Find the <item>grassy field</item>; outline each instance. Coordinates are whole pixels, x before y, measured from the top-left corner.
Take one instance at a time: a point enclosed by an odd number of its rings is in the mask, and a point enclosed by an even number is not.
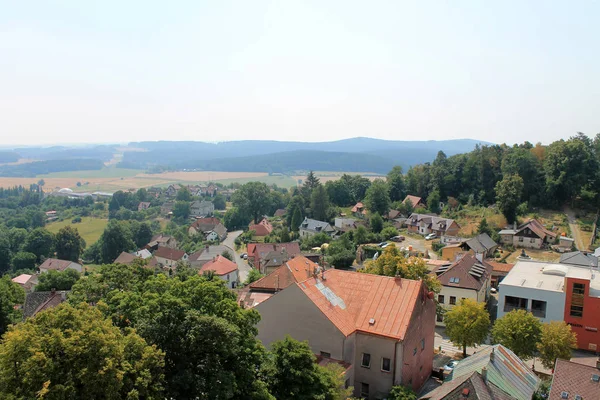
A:
[[[85,240],[88,246],[96,242],[103,232],[108,223],[108,219],[100,219],[88,217],[83,217],[81,223],[72,224],[70,220],[67,220],[55,222],[46,225],[46,229],[52,233],[56,233],[63,227],[69,225],[77,229],[82,238]]]
[[[547,250],[525,249],[526,253],[534,260],[538,261],[553,262],[558,262],[560,259],[560,254],[556,252]],[[522,249],[518,249],[511,254],[511,255],[507,257],[506,262],[512,264],[516,263],[518,258],[521,253]]]

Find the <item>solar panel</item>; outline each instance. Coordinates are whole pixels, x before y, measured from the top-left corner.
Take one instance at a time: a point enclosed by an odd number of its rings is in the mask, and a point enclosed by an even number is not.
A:
[[[482,274],[474,271],[469,271],[469,274],[478,278],[481,278],[482,276]]]
[[[483,272],[481,273],[485,272],[486,269],[481,267],[475,266],[473,266],[472,269],[473,270],[480,272]]]

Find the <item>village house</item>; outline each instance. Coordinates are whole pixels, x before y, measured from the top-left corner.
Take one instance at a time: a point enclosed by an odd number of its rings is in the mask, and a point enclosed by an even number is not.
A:
[[[188,256],[186,252],[182,250],[174,249],[166,247],[159,247],[154,254],[155,259],[158,264],[164,267],[171,267],[176,266],[178,262],[188,262]]]
[[[319,233],[324,233],[330,236],[335,236],[336,231],[329,223],[312,219],[305,217],[305,218],[299,227],[299,235],[303,238],[312,236]]]
[[[32,274],[22,274],[12,279],[12,282],[19,284],[26,292],[32,292],[34,288],[38,283],[38,277],[36,274],[30,275]]]
[[[277,254],[285,251],[288,258],[292,258],[301,253],[300,247],[298,242],[290,242],[286,243],[249,243],[247,246],[248,262],[256,269],[265,274],[265,268],[263,264],[266,260],[272,260],[274,256],[267,256],[271,253]]]
[[[496,345],[480,349],[474,354],[460,361],[451,372],[450,380],[445,382],[434,390],[422,396],[419,400],[447,400],[470,399],[503,400],[513,399],[518,400],[531,400],[541,381],[532,370],[509,349],[497,343]]]
[[[155,257],[153,257],[149,251],[144,249],[143,252],[137,252],[133,253],[123,252],[115,259],[113,263],[115,264],[132,265],[135,260],[140,260],[145,261],[145,267],[156,267],[158,263]],[[151,255],[147,256],[146,252]]]
[[[153,236],[150,242],[144,248],[154,251],[158,249],[158,247],[164,247],[173,248],[173,249],[177,248],[177,240],[172,236],[160,234]]]
[[[32,292],[27,294],[23,306],[23,318],[24,320],[28,318],[33,317],[39,313],[39,312],[53,308],[66,301],[68,291],[59,291],[53,290],[51,291]]]
[[[150,209],[151,203],[149,202],[140,202],[138,205],[138,211],[147,210],[149,207]]]
[[[214,211],[214,205],[212,202],[204,200],[200,201],[201,200],[196,200],[190,204],[190,215],[193,217],[204,217],[211,216]]]
[[[591,253],[579,251],[572,251],[574,252],[565,253],[561,255],[559,263],[564,264],[574,265],[584,267],[589,267],[598,268],[598,257],[597,257]]]
[[[484,260],[493,267],[491,279],[491,287],[492,287],[497,289],[499,284],[508,274],[511,270],[513,268],[514,264],[499,262],[489,259]]]
[[[339,231],[344,232],[345,232],[352,230],[357,228],[356,224],[357,220],[350,218],[336,217],[334,220],[334,228]]]
[[[314,271],[306,271],[307,275],[303,281],[293,283],[254,307],[262,317],[257,326],[259,339],[268,347],[275,341],[283,339],[288,334],[298,340],[306,340],[314,353],[324,358],[349,364],[345,374],[347,386],[354,386],[354,395],[369,399],[384,398],[394,385],[405,385],[417,391],[429,377],[432,370],[436,305],[431,292],[419,281],[332,269],[322,271],[318,268]]]
[[[220,278],[225,281],[228,288],[232,289],[236,288],[239,282],[238,269],[237,264],[230,260],[219,254],[211,260],[207,262],[200,268],[199,273],[201,275],[210,271]]]
[[[406,221],[408,232],[420,234],[425,236],[434,233],[437,237],[446,236],[457,236],[460,229],[460,227],[457,222],[452,219],[444,218],[434,215],[413,213]]]
[[[504,229],[499,232],[500,237],[503,244],[513,245],[515,247],[524,248],[539,249],[552,244],[555,240],[557,235],[544,227],[540,222],[534,219],[531,219],[515,229]]]
[[[596,361],[596,365],[592,366],[561,359],[557,359],[555,365],[548,400],[561,400],[568,399],[575,400],[600,399],[600,359]]]
[[[191,237],[197,234],[203,234],[206,240],[211,241],[221,241],[225,239],[227,235],[227,231],[223,224],[215,217],[208,217],[204,218],[200,218],[195,220],[188,229],[188,233]]]
[[[262,217],[264,218],[259,222],[255,224],[250,224],[249,227],[249,231],[254,231],[254,236],[261,237],[267,236],[273,231],[273,227],[269,221],[266,217]]]
[[[367,211],[363,203],[359,202],[355,204],[351,210],[352,214],[356,217],[361,219],[366,217],[367,213]]]
[[[486,302],[489,297],[491,281],[491,276],[493,267],[486,262],[479,259],[475,255],[469,254],[465,254],[461,259],[448,266],[441,266],[434,271],[438,279],[442,285],[441,291],[438,295],[438,303],[447,310],[451,309],[463,299],[471,299],[477,302]],[[441,326],[445,325],[443,321],[443,315],[439,314],[437,317],[437,324]]]
[[[191,266],[197,268],[202,266],[216,257],[223,254],[225,252],[229,252],[233,257],[234,253],[233,250],[223,245],[207,245],[200,250],[193,253],[189,256],[188,260]]]
[[[491,239],[487,233],[482,233],[471,239],[454,244],[449,244],[442,248],[442,259],[450,261],[454,261],[463,256],[464,254],[469,253],[479,255],[483,258],[491,258],[498,247],[497,243]]]
[[[161,215],[169,217],[172,215],[173,205],[174,207],[174,202],[166,202],[162,204],[160,210]]]
[[[218,188],[215,184],[210,184],[206,186],[199,186],[193,191],[192,192],[193,195],[197,197],[215,197],[218,192]]]
[[[413,209],[421,208],[426,209],[427,209],[427,205],[426,204],[421,197],[411,195],[407,195],[405,199],[403,200],[403,204],[408,204],[409,200],[412,205]]]
[[[60,271],[64,271],[67,269],[74,269],[80,273],[82,272],[82,268],[81,264],[76,263],[72,261],[67,260],[63,260],[52,258],[47,258],[39,267],[40,273],[44,273],[53,270]]]
[[[277,209],[274,214],[274,217],[282,218],[282,217],[286,216],[287,212],[287,210],[285,209]]]
[[[168,187],[165,191],[166,196],[171,197],[175,197],[180,189],[181,189],[181,186],[177,184],[172,184],[168,186]]]

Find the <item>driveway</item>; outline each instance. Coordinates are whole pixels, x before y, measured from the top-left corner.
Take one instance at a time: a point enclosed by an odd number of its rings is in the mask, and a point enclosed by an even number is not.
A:
[[[588,248],[583,242],[577,221],[574,213],[569,207],[565,207],[564,211],[568,219],[568,222],[571,233],[575,242],[575,245],[578,250],[584,250]]]
[[[426,249],[429,253],[429,257],[434,260],[438,258],[436,253],[432,250],[431,245],[431,241],[427,241],[423,238],[419,239],[406,235],[403,235],[407,238],[404,241],[396,243],[395,244],[398,248],[412,246],[413,249],[420,252],[425,253]]]
[[[241,231],[228,232],[227,238],[221,243],[232,251],[230,251],[234,258],[239,270],[239,278],[241,284],[246,281],[249,272],[252,268],[246,261],[239,257],[239,253],[235,251],[235,239],[244,232],[240,230]]]

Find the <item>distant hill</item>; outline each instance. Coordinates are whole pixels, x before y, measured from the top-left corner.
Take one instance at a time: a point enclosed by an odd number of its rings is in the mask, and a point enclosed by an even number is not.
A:
[[[405,170],[416,164],[432,161],[440,150],[449,156],[460,153],[470,152],[478,144],[492,144],[488,142],[465,139],[438,141],[393,141],[358,137],[337,141],[315,143],[303,142],[255,141],[237,141],[217,143],[160,141],[156,142],[132,142],[128,146],[146,149],[146,152],[126,152],[119,167],[147,169],[158,165],[174,169],[192,169],[230,171],[247,171],[290,172],[300,170],[318,170],[386,173],[395,165],[401,165]]]
[[[56,172],[72,171],[91,170],[99,170],[104,166],[103,162],[99,160],[89,159],[69,159],[67,160],[54,160],[40,161],[14,165],[8,165],[0,166],[0,176],[5,177],[34,177],[41,174],[46,174]]]
[[[19,154],[13,151],[0,151],[0,164],[17,162],[20,158]]]

